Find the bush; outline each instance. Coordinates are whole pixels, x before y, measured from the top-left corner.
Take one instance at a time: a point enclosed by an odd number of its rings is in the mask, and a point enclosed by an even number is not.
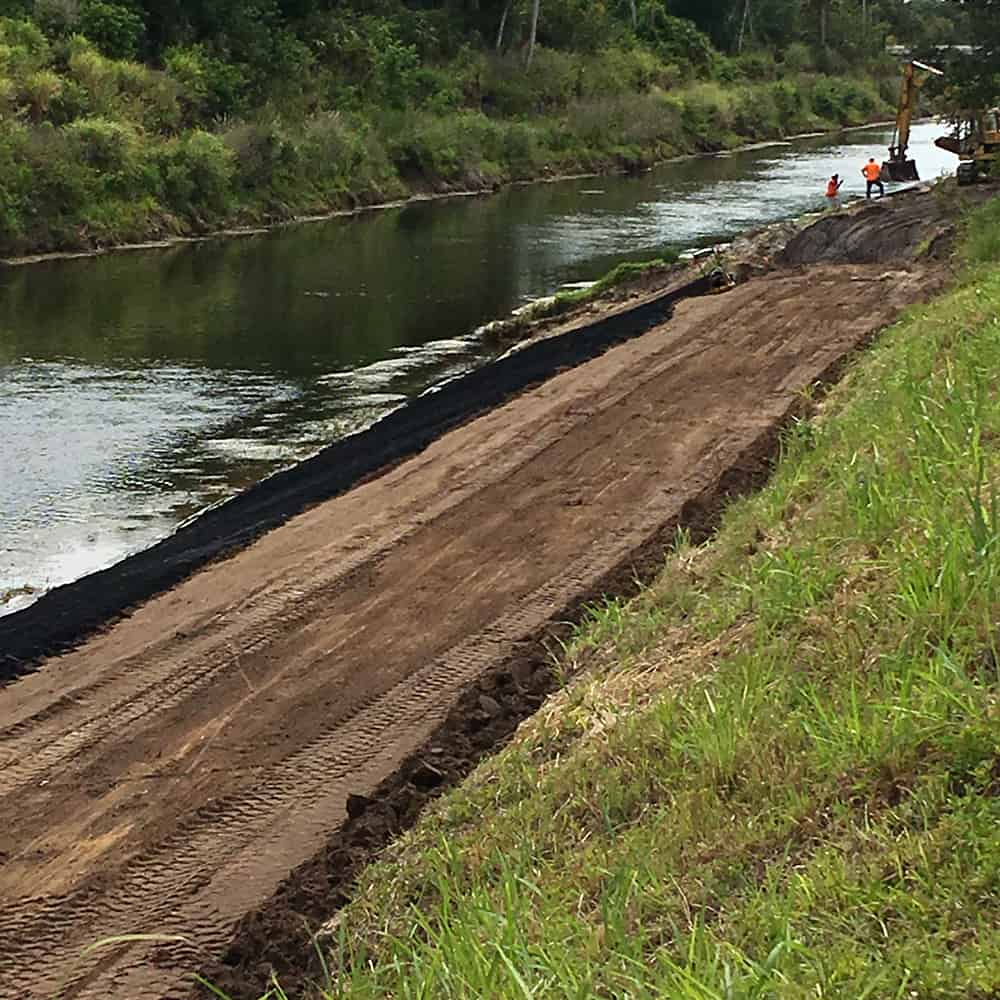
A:
[[[165,53],[165,63],[168,74],[180,85],[182,98],[187,106],[190,119],[195,121],[236,113],[243,108],[248,81],[245,72],[239,67],[215,58],[201,44],[187,47],[173,47]]]
[[[485,110],[507,116],[522,114],[535,114],[566,107],[570,100],[581,93],[583,84],[583,73],[581,61],[570,54],[538,48],[530,70],[526,71],[521,60],[513,55],[489,59],[481,78],[482,104]]]
[[[33,18],[44,32],[53,37],[59,37],[71,34],[78,26],[80,16],[79,5],[79,0],[35,0]]]
[[[48,115],[53,103],[62,94],[63,80],[52,70],[42,69],[23,76],[18,95],[18,103],[26,109],[32,121],[40,122]]]
[[[133,128],[120,122],[95,117],[72,122],[63,129],[63,134],[78,147],[80,160],[102,173],[111,174],[127,170],[137,147],[137,138]]]
[[[94,112],[101,114],[114,114],[119,91],[118,72],[115,63],[100,54],[85,37],[77,35],[70,41],[68,64],[69,74],[87,93],[90,105]]]
[[[300,160],[299,149],[278,122],[273,120],[242,124],[230,130],[224,137],[225,146],[232,152],[239,184],[246,190],[262,190],[286,187]]]
[[[100,0],[83,0],[79,8],[78,29],[97,46],[104,55],[117,59],[132,59],[137,54],[140,41],[146,28],[143,20],[132,8]]]
[[[724,142],[724,138],[733,133],[734,123],[728,93],[716,84],[701,84],[685,94],[680,104],[682,130],[694,141],[697,149],[707,151],[718,149]]]
[[[49,44],[39,27],[27,21],[4,17],[0,17],[0,71],[16,80],[25,74],[39,71],[51,65],[51,52]]]
[[[782,122],[772,92],[769,88],[755,88],[742,91],[736,95],[733,103],[734,115],[734,130],[743,138],[759,139],[767,138],[782,133]]]
[[[963,237],[961,241],[962,256],[966,263],[973,266],[1000,262],[1000,198],[994,198],[979,208],[967,214],[963,222]]]
[[[649,44],[660,57],[666,61],[688,66],[696,73],[705,74],[712,65],[715,52],[707,36],[703,33],[689,20],[668,15],[662,3],[652,0],[638,0],[638,36]]]
[[[795,74],[809,71],[814,68],[814,58],[812,50],[802,42],[792,42],[784,51],[782,58],[782,67],[786,72]]]
[[[775,79],[777,75],[777,67],[773,53],[762,51],[746,52],[736,58],[736,64],[742,76],[746,79],[756,81],[767,81]]]
[[[620,32],[612,19],[604,0],[563,0],[542,7],[539,25],[539,38],[546,47],[584,53],[593,53],[615,41]]]
[[[164,199],[173,211],[201,225],[225,214],[229,206],[234,168],[234,156],[221,139],[200,130],[195,130],[181,138],[168,140],[157,151],[156,158]]]

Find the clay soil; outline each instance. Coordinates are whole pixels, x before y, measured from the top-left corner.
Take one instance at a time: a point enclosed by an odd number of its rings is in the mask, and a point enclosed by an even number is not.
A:
[[[802,387],[829,378],[846,356],[936,283],[926,270],[893,271],[875,265],[821,266],[758,277],[728,293],[680,302],[672,319],[452,430],[384,474],[296,516],[229,559],[209,565],[107,630],[0,692],[0,998],[150,998],[187,996],[193,970],[208,969],[238,997],[256,996],[273,962],[294,980],[301,977],[302,917],[317,922],[335,907],[354,870],[442,787],[459,776],[541,702],[550,684],[543,643],[589,599],[623,589],[654,568],[679,523],[705,535],[725,497],[759,482],[775,449],[777,431],[800,404]],[[107,936],[131,933],[178,935],[185,940],[124,943],[83,951]]]

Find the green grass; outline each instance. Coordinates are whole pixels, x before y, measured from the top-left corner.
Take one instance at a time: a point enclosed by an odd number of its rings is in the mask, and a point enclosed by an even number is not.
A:
[[[732,505],[715,540],[695,549],[681,536],[659,579],[635,600],[596,607],[560,661],[570,681],[506,748],[440,802],[362,878],[354,902],[338,916],[330,950],[329,995],[338,997],[779,998],[988,998],[1000,992],[1000,543],[998,502],[1000,419],[1000,269],[994,249],[972,241],[965,251],[972,267],[959,287],[887,331],[811,417],[789,430],[775,477],[761,493]]]
[[[635,282],[644,277],[659,271],[665,271],[678,261],[678,254],[668,250],[661,256],[647,261],[635,262],[622,262],[586,288],[561,291],[550,297],[536,301],[520,318],[522,328],[525,323],[542,319],[561,316],[575,308],[606,296],[609,292]]]

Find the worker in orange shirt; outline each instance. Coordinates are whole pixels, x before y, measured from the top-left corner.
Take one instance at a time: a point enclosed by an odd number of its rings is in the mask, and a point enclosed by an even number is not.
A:
[[[843,183],[843,178],[840,178],[838,174],[834,173],[831,177],[827,184],[826,195],[827,199],[832,199],[836,198]]]
[[[877,188],[880,196],[884,196],[884,186],[881,180],[881,168],[876,162],[874,158],[870,158],[861,171],[867,182],[866,197],[871,199],[873,189]]]

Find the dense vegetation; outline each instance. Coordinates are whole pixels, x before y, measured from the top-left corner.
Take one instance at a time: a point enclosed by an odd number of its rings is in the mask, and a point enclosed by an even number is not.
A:
[[[730,508],[717,539],[697,549],[680,536],[660,579],[634,601],[599,607],[560,662],[574,681],[521,730],[514,742],[443,800],[371,870],[332,931],[329,997],[678,998],[702,1000],[919,997],[923,1000],[996,997],[1000,988],[1000,668],[995,612],[1000,598],[1000,409],[993,378],[1000,356],[1000,198],[973,219],[964,248],[967,272],[959,287],[888,330],[814,415],[791,428],[770,486]]]
[[[885,40],[911,36],[928,45],[957,31],[950,4],[921,0],[595,0],[468,0],[448,3],[409,0],[0,0],[0,253],[90,245],[390,199],[420,188],[482,187],[548,172],[626,166],[677,153],[722,148],[738,141],[868,119],[886,111],[894,92],[894,68],[881,54]]]

